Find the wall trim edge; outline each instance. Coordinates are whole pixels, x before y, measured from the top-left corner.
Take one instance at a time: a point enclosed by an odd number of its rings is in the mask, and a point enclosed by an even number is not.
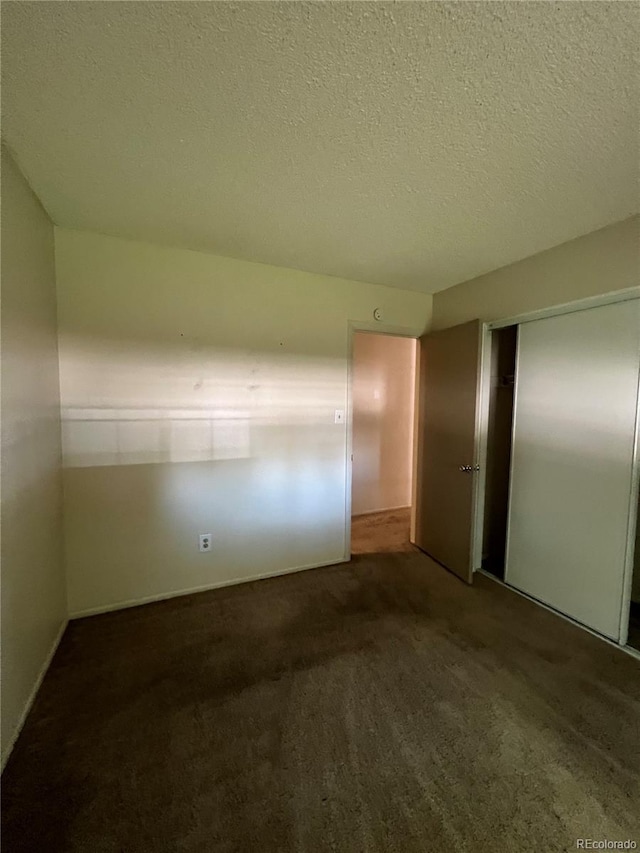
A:
[[[280,569],[239,578],[215,582],[191,588],[170,591],[136,599],[132,599],[73,612],[69,616],[69,621],[125,609],[207,591],[295,573],[323,567],[343,564],[350,561],[349,559],[339,558],[331,561],[303,565],[285,569]]]
[[[353,513],[351,517],[356,518],[386,512],[411,509],[411,504],[403,504],[395,506],[385,507],[378,509],[368,510],[361,512]]]

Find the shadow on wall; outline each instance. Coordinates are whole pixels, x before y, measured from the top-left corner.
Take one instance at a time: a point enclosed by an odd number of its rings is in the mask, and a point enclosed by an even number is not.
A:
[[[77,467],[208,461],[277,455],[296,456],[306,450],[312,459],[331,447],[344,453],[345,428],[334,423],[335,409],[344,409],[345,363],[337,359],[295,355],[209,349],[189,354],[178,348],[145,348],[133,343],[128,352],[115,344],[66,340],[61,357],[61,374],[63,449],[65,467]]]

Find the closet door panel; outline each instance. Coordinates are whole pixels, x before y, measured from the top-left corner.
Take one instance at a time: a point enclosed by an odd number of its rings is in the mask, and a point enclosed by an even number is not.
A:
[[[619,631],[640,361],[640,300],[632,300],[525,323],[519,329],[517,380],[515,404],[508,541],[505,578],[508,583],[610,638],[618,639]]]

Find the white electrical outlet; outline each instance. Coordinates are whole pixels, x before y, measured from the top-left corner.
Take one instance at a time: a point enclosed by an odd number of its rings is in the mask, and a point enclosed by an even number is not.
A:
[[[339,424],[344,423],[344,410],[335,410],[334,423]]]
[[[206,552],[211,550],[212,540],[212,533],[199,534],[199,552]]]

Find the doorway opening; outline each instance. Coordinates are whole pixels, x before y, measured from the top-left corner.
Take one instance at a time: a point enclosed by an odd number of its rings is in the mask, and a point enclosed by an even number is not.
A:
[[[486,462],[485,501],[482,554],[482,568],[500,579],[504,580],[508,517],[516,364],[518,327],[513,325],[491,331],[490,362],[490,384],[488,418]]]
[[[414,434],[417,339],[390,334],[358,331],[353,333],[351,386],[352,398],[351,555],[414,551],[410,539],[414,468]]]

